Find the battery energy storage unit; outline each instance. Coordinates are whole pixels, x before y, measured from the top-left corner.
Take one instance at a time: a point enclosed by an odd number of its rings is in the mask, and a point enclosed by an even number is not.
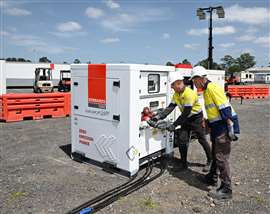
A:
[[[154,115],[157,110],[165,108],[169,104],[171,94],[170,85],[168,85],[168,76],[170,72],[175,72],[175,68],[171,66],[148,65],[132,64],[71,64],[72,94],[72,155],[75,156],[75,154],[100,163],[108,164],[127,173],[132,176],[139,170],[139,166],[146,161],[148,156],[160,153],[172,153],[173,147],[173,138],[172,134],[165,130],[160,130],[149,127],[145,120],[149,119],[147,113]],[[173,120],[173,118],[168,118],[168,120]]]

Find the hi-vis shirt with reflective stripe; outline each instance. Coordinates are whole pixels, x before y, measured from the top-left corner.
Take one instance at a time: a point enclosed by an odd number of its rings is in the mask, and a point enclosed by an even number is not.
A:
[[[228,101],[223,89],[217,84],[212,82],[209,82],[207,86],[206,90],[204,90],[203,94],[207,116],[210,123],[211,123],[222,120],[222,118],[219,111],[229,106],[231,107],[232,112],[232,116],[235,116],[236,114],[234,110]]]
[[[200,104],[198,100],[198,96],[197,93],[188,87],[186,87],[183,93],[179,93],[175,92],[172,98],[172,103],[177,104],[177,105],[182,113],[184,109],[184,107],[192,107],[191,113],[189,116],[189,117],[191,116],[199,113],[202,112],[202,109]]]

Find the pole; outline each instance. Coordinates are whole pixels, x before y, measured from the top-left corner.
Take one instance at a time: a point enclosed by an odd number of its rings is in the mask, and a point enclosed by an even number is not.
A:
[[[210,13],[209,26],[209,40],[208,55],[208,69],[212,69],[213,67],[213,53],[212,38],[212,13],[213,9],[214,8],[210,7],[208,12]]]

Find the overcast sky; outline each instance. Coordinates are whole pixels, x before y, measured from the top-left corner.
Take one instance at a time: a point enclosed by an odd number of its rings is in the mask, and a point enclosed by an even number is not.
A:
[[[36,0],[20,1],[0,0],[1,24],[0,32],[1,40],[1,57],[21,57],[35,61],[42,56],[46,56],[55,62],[72,62],[77,57],[83,62],[91,61],[93,63],[119,63],[117,62],[163,64],[168,61],[177,62],[186,58],[194,64],[207,57],[208,35],[208,24],[206,20],[200,21],[196,16],[196,9],[202,7],[223,5],[225,9],[225,19],[219,19],[214,15],[214,61],[219,62],[220,58],[227,54],[237,57],[244,52],[249,52],[256,57],[257,65],[268,65],[269,61],[270,37],[270,16],[269,1],[257,0],[239,1],[230,1],[174,0],[155,0],[76,0]]]

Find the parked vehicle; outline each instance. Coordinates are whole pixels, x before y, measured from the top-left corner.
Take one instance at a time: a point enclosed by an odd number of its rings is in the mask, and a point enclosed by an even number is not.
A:
[[[53,91],[52,72],[50,68],[36,68],[35,71],[35,79],[33,89],[35,94],[36,93],[44,93],[53,92]]]
[[[70,74],[70,70],[61,70],[60,73],[60,80],[58,84],[58,91],[61,92],[68,92],[70,91],[71,79]]]

